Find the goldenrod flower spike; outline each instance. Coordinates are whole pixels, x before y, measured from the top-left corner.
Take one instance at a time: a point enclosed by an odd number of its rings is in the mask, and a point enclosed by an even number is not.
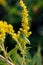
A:
[[[28,32],[30,28],[29,26],[28,15],[27,7],[25,5],[22,0],[20,0],[20,5],[22,8],[22,23],[21,24],[22,28],[20,28],[20,32],[21,31],[24,33],[27,38],[31,33]]]

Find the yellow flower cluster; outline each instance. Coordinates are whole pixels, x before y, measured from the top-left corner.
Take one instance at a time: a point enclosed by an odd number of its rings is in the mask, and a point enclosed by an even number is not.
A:
[[[4,21],[0,21],[0,40],[3,41],[4,41],[6,33],[10,34],[11,36],[12,34],[12,38],[14,39],[18,38],[17,37],[16,33],[14,33],[13,26],[9,24],[8,25],[6,21],[2,22]]]
[[[30,28],[28,24],[29,24],[28,17],[28,12],[26,7],[22,0],[20,0],[20,5],[22,8],[22,25],[21,23],[22,27],[21,29],[20,27],[20,31],[22,31],[24,33],[26,37],[30,36],[31,32],[32,31],[28,32]]]
[[[22,24],[21,22],[22,29],[21,27],[17,34],[15,32],[13,29],[13,26],[9,24],[8,25],[6,21],[0,21],[0,40],[4,40],[5,38],[6,33],[10,34],[14,40],[19,38],[21,34],[21,33],[27,37],[29,37],[31,33],[31,31],[29,31],[30,28],[28,24],[29,23],[28,20],[28,12],[26,7],[22,0],[20,0],[20,5],[23,9],[22,10]],[[24,37],[21,41],[21,43],[24,43],[25,38],[24,40]],[[1,3],[3,0],[0,0]],[[26,42],[27,41],[25,41],[25,42]]]
[[[4,41],[5,37],[6,28],[6,24],[5,21],[3,26],[3,22],[1,21],[0,21],[0,40]]]

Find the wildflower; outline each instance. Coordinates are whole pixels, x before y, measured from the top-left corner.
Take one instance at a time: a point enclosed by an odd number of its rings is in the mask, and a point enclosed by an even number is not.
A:
[[[20,0],[20,6],[21,6],[23,10],[22,11],[22,21],[21,26],[23,27],[19,30],[21,31],[22,28],[23,35],[24,34],[27,38],[31,33],[28,32],[30,28],[29,26],[28,15],[27,7],[25,5],[22,0]],[[30,32],[31,32],[31,31],[30,30]]]
[[[17,39],[17,35],[13,29],[13,27],[10,23],[7,28],[7,33],[11,35],[14,40]]]
[[[12,37],[14,41],[15,39],[15,42],[17,38],[17,34],[16,33],[12,33]]]
[[[0,21],[0,40],[4,40],[5,39],[5,36],[7,32],[9,34],[12,36],[12,38],[15,40],[15,39],[18,39],[20,37],[21,43],[27,43],[27,41],[24,40],[27,40],[27,38],[24,38],[26,36],[26,37],[29,37],[31,33],[31,31],[28,30],[30,29],[29,25],[28,25],[28,12],[26,7],[22,0],[20,0],[20,4],[23,9],[22,11],[22,23],[21,23],[22,28],[21,27],[17,34],[15,33],[15,31],[13,30],[13,26],[11,24],[7,24],[7,22],[6,21],[3,22],[3,21]],[[24,37],[21,36],[21,34],[25,35]],[[1,0],[0,1],[1,2]],[[21,36],[21,37],[20,36]]]
[[[13,31],[13,26],[9,24],[9,26],[6,21],[2,22],[4,21],[0,21],[0,41],[4,41],[6,33],[10,34],[14,40],[15,38],[16,40],[17,36],[14,30]]]
[[[5,34],[6,30],[5,31],[5,26],[4,24],[3,26],[4,22],[0,21],[0,41],[4,41],[5,38]]]
[[[3,30],[0,30],[0,41],[4,41],[5,37],[5,32],[4,34]]]
[[[7,33],[10,34],[14,33],[13,26],[9,24],[7,28]]]

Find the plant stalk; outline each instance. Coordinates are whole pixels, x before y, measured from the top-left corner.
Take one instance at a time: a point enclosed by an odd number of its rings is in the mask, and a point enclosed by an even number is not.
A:
[[[9,65],[16,65],[14,64],[10,61],[1,55],[0,54],[0,59],[5,62]]]

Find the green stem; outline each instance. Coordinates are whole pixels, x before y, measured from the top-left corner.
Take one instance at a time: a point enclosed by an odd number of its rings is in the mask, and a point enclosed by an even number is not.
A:
[[[25,58],[25,54],[24,56],[23,50],[25,51],[25,46],[24,49],[22,49],[22,47],[17,39],[16,38],[16,42],[17,42],[19,46],[23,56],[22,65],[26,65]]]
[[[19,46],[21,51],[22,51],[22,47],[17,39],[16,40],[16,41]]]
[[[24,54],[23,57],[22,65],[26,65],[25,58]]]
[[[4,55],[7,59],[6,53],[7,53],[5,49],[3,42],[2,45],[2,49],[4,53]]]

